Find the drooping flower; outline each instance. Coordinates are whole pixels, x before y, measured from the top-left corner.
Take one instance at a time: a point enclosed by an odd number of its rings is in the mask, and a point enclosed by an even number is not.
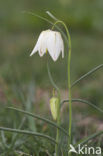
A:
[[[60,33],[60,32],[49,30],[45,30],[47,31],[42,31],[34,48],[31,54],[29,55],[31,56],[38,51],[41,58],[48,50],[48,52],[54,61],[56,61],[58,58],[61,52],[62,54],[62,59],[64,56],[64,45],[62,37]]]

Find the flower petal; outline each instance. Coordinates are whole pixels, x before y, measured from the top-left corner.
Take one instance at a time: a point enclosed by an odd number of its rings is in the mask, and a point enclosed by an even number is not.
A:
[[[36,45],[32,51],[30,55],[31,56],[37,52],[38,48],[37,47],[37,43]]]
[[[47,48],[48,50],[50,55],[55,62],[58,58],[60,54],[63,49],[63,41],[59,32],[53,31],[51,31],[49,35],[49,37],[47,41]]]
[[[36,45],[33,50],[31,54],[29,55],[31,56],[37,52],[38,51],[42,40],[43,32],[41,32],[36,44]]]
[[[59,32],[50,30],[45,30],[47,31],[42,31],[39,37],[35,47],[34,48],[31,54],[29,55],[31,56],[38,51],[41,58],[44,54],[45,54],[48,49],[48,51],[53,60],[56,61],[58,58],[61,52],[62,54],[62,59],[64,56],[64,45],[61,34]]]
[[[46,53],[47,47],[47,37],[48,33],[45,31],[43,31],[42,34],[41,40],[40,41],[38,50],[39,52],[40,57],[41,57]]]

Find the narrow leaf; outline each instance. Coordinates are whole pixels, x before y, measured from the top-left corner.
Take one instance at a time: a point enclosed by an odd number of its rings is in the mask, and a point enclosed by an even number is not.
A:
[[[103,112],[103,110],[102,109],[98,107],[94,104],[86,100],[80,99],[72,99],[72,102],[78,102],[87,104],[92,107],[101,112],[102,114]],[[63,102],[62,100],[61,107],[65,102],[69,102],[69,100],[64,100]]]
[[[78,145],[79,144],[83,145],[89,141],[95,138],[95,137],[99,137],[98,136],[103,134],[103,131],[99,131],[101,132],[97,132],[81,140],[77,143],[75,145],[76,148]]]
[[[31,82],[30,83],[28,86],[27,98],[25,102],[25,110],[32,113],[33,107],[33,103],[35,98],[34,97],[35,93],[35,89],[34,84],[35,83]],[[28,116],[27,115],[28,120],[28,124],[31,131],[35,131],[36,133],[37,130],[36,125],[34,119]]]
[[[6,144],[6,140],[5,136],[4,131],[1,131],[1,139],[2,143],[6,150],[10,147]]]
[[[45,138],[52,142],[52,143],[57,144],[57,142],[55,141],[56,140],[47,135],[41,134],[43,133],[38,133],[30,131],[23,130],[15,129],[8,128],[2,127],[0,127],[1,132],[2,131],[5,131],[17,133],[23,134],[36,136]]]
[[[49,66],[49,63],[47,61],[47,68],[50,81],[53,86],[56,90],[59,90],[58,86],[57,86],[52,77]]]
[[[51,12],[47,11],[46,12],[50,17],[56,21],[58,20]]]
[[[54,25],[54,23],[49,20],[46,18],[36,14],[32,12],[23,11],[22,13],[25,13],[39,18],[47,22],[52,25]],[[55,26],[55,28],[62,33],[62,34],[64,38],[67,43],[68,46],[68,40],[64,32],[56,25]],[[49,11],[49,13],[50,13],[50,12]]]
[[[73,83],[71,86],[72,88],[74,86],[82,80],[90,75],[98,70],[103,67],[103,64],[100,65],[94,68],[87,73],[82,76],[74,82]]]
[[[43,117],[41,117],[35,114],[33,114],[23,110],[11,107],[8,107],[8,109],[14,110],[25,114],[30,116],[34,118],[36,118],[45,122],[55,127],[56,128],[60,129],[64,134],[68,136],[68,134],[65,130],[65,129],[59,126],[55,123],[50,120],[47,119]]]

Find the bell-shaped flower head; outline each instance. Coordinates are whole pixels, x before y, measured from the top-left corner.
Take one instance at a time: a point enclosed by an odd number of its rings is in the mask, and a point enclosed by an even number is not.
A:
[[[29,55],[31,56],[38,51],[41,58],[48,50],[48,52],[54,61],[56,61],[58,58],[61,52],[62,54],[62,59],[64,56],[64,45],[62,37],[60,33],[56,31],[49,30],[43,31],[42,31],[34,48],[31,54]]]

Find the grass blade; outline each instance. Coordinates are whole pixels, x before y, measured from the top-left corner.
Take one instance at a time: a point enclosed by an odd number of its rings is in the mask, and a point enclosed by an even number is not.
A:
[[[52,77],[49,66],[49,63],[47,61],[47,69],[49,78],[51,83],[56,90],[59,90],[58,86],[56,85]]]
[[[74,82],[71,86],[72,88],[74,86],[82,80],[90,75],[98,70],[103,67],[103,64],[100,65],[94,68],[87,73],[82,76]]]
[[[58,20],[51,12],[47,11],[46,12],[50,17],[56,21],[58,21]]]
[[[87,104],[92,107],[101,112],[102,114],[103,112],[103,110],[102,109],[98,107],[94,104],[86,100],[80,99],[72,99],[72,102],[78,102]],[[69,102],[69,100],[64,100],[63,102],[62,100],[61,107],[65,102]]]
[[[18,154],[20,155],[18,156],[33,156],[31,155],[21,151],[15,150],[15,153]]]
[[[56,128],[57,128],[63,132],[64,134],[68,136],[68,134],[65,130],[65,129],[59,126],[55,123],[43,117],[41,117],[35,114],[33,114],[23,110],[11,107],[8,107],[8,109],[14,110],[25,114],[30,116],[34,118],[36,118],[45,122],[55,127]]]
[[[95,138],[95,137],[99,137],[98,136],[103,134],[103,131],[99,131],[101,132],[97,132],[89,136],[88,137],[81,140],[77,143],[76,143],[75,147],[79,146],[77,145],[79,144],[83,145],[89,141]]]
[[[5,136],[4,131],[1,131],[1,140],[3,145],[6,150],[10,147],[6,144],[6,140]]]
[[[10,145],[8,145],[8,149],[6,149],[6,153],[9,154],[10,151],[14,148],[15,148],[16,141],[18,140],[18,133],[14,133],[12,136],[12,140]],[[23,118],[23,119],[20,124],[19,129],[21,129],[24,123],[26,118]],[[3,131],[2,131],[3,133],[5,132]]]
[[[39,18],[47,22],[52,25],[54,24],[49,20],[46,18],[36,14],[32,12],[24,11],[21,13],[25,13]]]
[[[32,12],[23,11],[22,13],[25,13],[39,18],[47,22],[52,25],[54,25],[54,23],[49,20],[46,18],[36,14]],[[67,43],[68,46],[68,41],[66,36],[64,32],[56,25],[55,24],[55,29],[56,27],[62,34],[64,38]],[[49,14],[47,10],[46,14],[47,12],[49,16],[52,17],[53,15],[49,12]],[[49,15],[51,14],[52,16]]]
[[[49,140],[50,141],[55,144],[57,144],[57,142],[55,141],[56,140],[51,137],[47,135],[43,135],[45,134],[35,132],[23,130],[15,129],[8,128],[2,127],[0,127],[1,132],[2,131],[5,131],[10,132],[23,134],[36,136],[41,137],[42,137]]]
[[[33,103],[35,100],[35,96],[34,98],[35,92],[35,87],[33,82],[30,82],[29,86],[28,87],[27,100],[26,98],[25,105],[25,110],[32,113],[33,107]],[[29,116],[27,116],[28,122],[29,127],[31,131],[35,131],[36,133],[37,129],[36,124],[35,125],[35,120]]]
[[[17,133],[13,135],[12,139],[12,143],[9,149],[9,152],[11,148],[12,150],[12,148],[15,144],[18,137],[18,134]],[[26,118],[24,117],[21,122],[18,128],[21,129],[23,126],[25,122]]]

